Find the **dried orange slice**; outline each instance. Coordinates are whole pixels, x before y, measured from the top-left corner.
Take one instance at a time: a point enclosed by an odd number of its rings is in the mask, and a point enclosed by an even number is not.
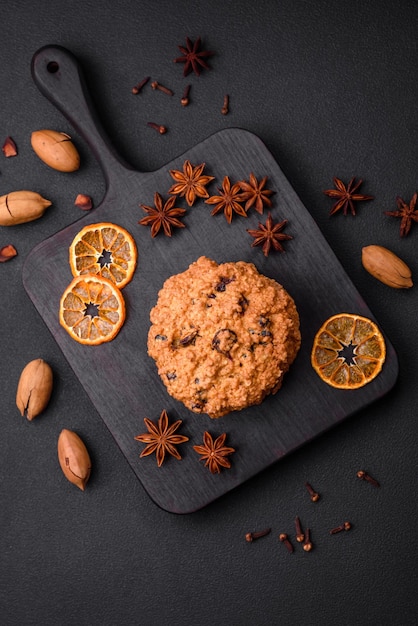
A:
[[[125,302],[120,290],[113,282],[99,275],[76,276],[63,293],[60,302],[59,317],[60,323],[74,339],[80,343],[88,345],[96,345],[112,340],[117,334],[125,321]]]
[[[122,227],[112,223],[104,222],[86,225],[75,237],[69,248],[69,262],[73,276],[92,274],[100,275],[110,280],[120,288],[124,287],[132,278],[137,263],[137,250],[133,237]]]
[[[322,380],[334,387],[341,389],[355,389],[363,386],[375,378],[381,370],[385,360],[386,352],[385,342],[382,334],[375,323],[369,319],[355,314],[341,313],[329,318],[318,331],[314,340],[311,356],[311,362],[313,367]]]

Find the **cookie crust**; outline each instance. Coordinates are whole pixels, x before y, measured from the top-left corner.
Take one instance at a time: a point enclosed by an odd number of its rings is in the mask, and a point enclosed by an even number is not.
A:
[[[259,273],[253,264],[244,262],[218,264],[207,257],[201,257],[185,271],[167,279],[159,293],[157,302],[150,314],[151,325],[148,335],[148,354],[155,360],[159,374],[170,395],[182,402],[193,412],[206,414],[213,418],[218,418],[228,413],[261,403],[267,395],[279,391],[285,374],[296,357],[301,342],[298,313],[293,299],[279,283]]]

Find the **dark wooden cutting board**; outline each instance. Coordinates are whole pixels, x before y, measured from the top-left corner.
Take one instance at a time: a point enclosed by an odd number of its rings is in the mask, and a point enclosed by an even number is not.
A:
[[[381,374],[365,387],[350,391],[337,390],[323,383],[311,367],[310,355],[314,334],[328,317],[339,312],[357,313],[374,319],[373,315],[343,269],[315,223],[263,143],[254,134],[236,128],[220,131],[157,171],[149,173],[136,172],[116,154],[94,113],[78,62],[70,51],[51,45],[34,54],[32,69],[34,80],[44,95],[55,104],[85,139],[101,164],[106,180],[107,191],[101,205],[75,223],[41,243],[28,255],[23,272],[24,285],[30,297],[135,473],[152,499],[165,510],[184,514],[199,509],[388,392],[395,382],[398,371],[397,357],[387,337],[387,358]],[[185,269],[202,254],[220,262],[241,260],[254,263],[259,271],[283,284],[296,301],[301,321],[302,347],[278,394],[269,397],[260,405],[213,420],[204,415],[196,415],[168,395],[146,347],[150,311],[166,278]],[[68,262],[68,248],[73,238],[85,224],[109,220],[123,226],[134,236],[139,250],[138,266],[132,281],[123,291],[127,306],[127,319],[120,333],[112,342],[94,347],[79,345],[59,326],[58,311],[61,294],[72,278]],[[161,235],[152,240],[149,229],[137,224],[143,213],[138,204],[152,204],[156,190],[165,197],[172,182],[168,169],[181,169],[186,158],[194,164],[207,163],[205,172],[217,178],[209,189],[212,194],[227,174],[234,181],[248,178],[250,171],[258,177],[268,175],[270,189],[274,190],[272,213],[275,220],[288,219],[287,232],[295,238],[285,243],[287,252],[264,257],[260,248],[251,248],[252,240],[245,229],[257,227],[260,216],[251,209],[247,219],[236,216],[230,226],[222,215],[210,216],[211,208],[201,200],[187,210],[184,229],[176,229],[171,239]],[[144,446],[133,438],[145,430],[143,418],[157,419],[163,409],[167,409],[171,420],[183,419],[181,432],[191,439],[180,446],[181,462],[171,457],[158,469],[154,456],[138,458]],[[201,443],[205,429],[215,436],[228,433],[227,444],[236,448],[231,469],[212,476],[191,446]]]

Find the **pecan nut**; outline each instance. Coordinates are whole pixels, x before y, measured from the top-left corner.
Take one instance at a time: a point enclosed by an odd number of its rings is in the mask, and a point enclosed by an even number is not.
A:
[[[48,200],[44,198],[38,193],[26,190],[14,191],[0,197],[0,226],[10,226],[29,222],[38,219],[43,215],[45,211],[52,203]]]
[[[67,480],[83,491],[89,479],[91,471],[91,461],[86,447],[83,441],[74,431],[63,429],[58,439],[58,459],[62,470]]]
[[[27,364],[21,373],[17,389],[16,398],[16,404],[22,415],[31,421],[46,409],[49,402],[53,386],[53,373],[51,368],[47,362],[42,359],[35,359]]]
[[[407,264],[391,251],[384,247],[377,245],[370,245],[362,248],[362,262],[363,266],[372,276],[389,286],[395,288],[409,288],[413,286],[411,271]]]
[[[72,172],[78,170],[80,166],[80,157],[78,152],[69,135],[65,133],[47,129],[34,131],[31,136],[31,144],[34,151],[41,160],[50,167],[61,172]]]

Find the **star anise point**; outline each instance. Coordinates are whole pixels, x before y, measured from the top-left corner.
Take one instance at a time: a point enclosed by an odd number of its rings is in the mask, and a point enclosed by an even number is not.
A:
[[[241,195],[239,182],[232,185],[228,176],[225,176],[222,184],[222,188],[218,187],[219,195],[213,195],[204,202],[211,205],[215,205],[210,215],[214,215],[222,211],[223,211],[226,219],[229,224],[232,222],[233,214],[235,213],[243,217],[247,217],[247,213],[241,203]]]
[[[197,197],[204,198],[208,198],[209,194],[206,189],[206,186],[215,178],[212,176],[203,175],[205,163],[195,166],[192,165],[189,160],[186,160],[183,165],[183,171],[177,170],[170,170],[170,174],[176,182],[170,188],[168,193],[178,195],[181,197],[185,197],[186,201],[189,206],[193,205]]]
[[[279,252],[285,252],[284,248],[281,242],[284,241],[294,239],[291,235],[281,232],[286,226],[289,221],[285,219],[275,224],[272,219],[271,212],[268,212],[268,216],[265,225],[259,222],[258,229],[247,229],[247,231],[254,239],[251,247],[262,245],[262,251],[267,258],[272,248]]]
[[[414,193],[409,203],[407,203],[399,196],[396,197],[396,202],[399,210],[394,211],[385,211],[386,215],[393,217],[401,218],[400,229],[400,236],[403,237],[408,235],[410,231],[413,222],[418,222],[418,209],[416,209],[418,194]]]
[[[264,206],[271,207],[272,203],[269,197],[275,193],[273,191],[265,188],[268,176],[262,177],[260,183],[251,171],[248,181],[243,180],[238,183],[242,191],[240,195],[242,201],[246,202],[244,207],[247,212],[253,206],[258,213],[262,214],[263,212]]]
[[[166,452],[180,461],[181,457],[176,447],[178,444],[183,443],[190,439],[186,436],[175,434],[182,423],[182,420],[177,420],[169,426],[167,410],[163,409],[157,423],[156,423],[144,417],[144,422],[147,428],[148,432],[135,436],[134,439],[146,444],[146,446],[140,455],[140,458],[156,453],[157,465],[159,468],[165,460]]]
[[[199,77],[202,69],[211,69],[207,62],[204,59],[214,55],[214,51],[201,50],[199,49],[201,44],[201,39],[199,36],[194,42],[188,37],[186,37],[186,46],[179,45],[178,48],[183,55],[174,59],[174,63],[184,63],[183,75],[186,76],[193,71]]]
[[[344,215],[347,215],[349,208],[352,215],[356,215],[355,202],[373,200],[374,196],[356,193],[363,182],[362,178],[355,182],[355,177],[351,178],[347,186],[343,182],[340,178],[334,177],[333,181],[336,189],[332,189],[324,190],[324,194],[337,200],[330,211],[330,215],[333,215],[337,212],[342,209]]]
[[[172,227],[184,228],[186,226],[177,218],[184,216],[186,209],[175,207],[176,196],[172,196],[164,203],[162,196],[157,192],[154,193],[154,207],[140,204],[141,208],[148,214],[137,223],[146,226],[151,226],[151,235],[153,239],[162,228],[165,235],[171,238],[172,234]]]
[[[203,437],[203,445],[193,446],[193,448],[201,457],[200,461],[205,461],[205,466],[208,467],[212,474],[220,473],[222,467],[227,468],[231,468],[231,463],[227,457],[236,451],[235,449],[224,445],[227,436],[225,432],[219,436],[214,440],[208,431],[205,431]]]

